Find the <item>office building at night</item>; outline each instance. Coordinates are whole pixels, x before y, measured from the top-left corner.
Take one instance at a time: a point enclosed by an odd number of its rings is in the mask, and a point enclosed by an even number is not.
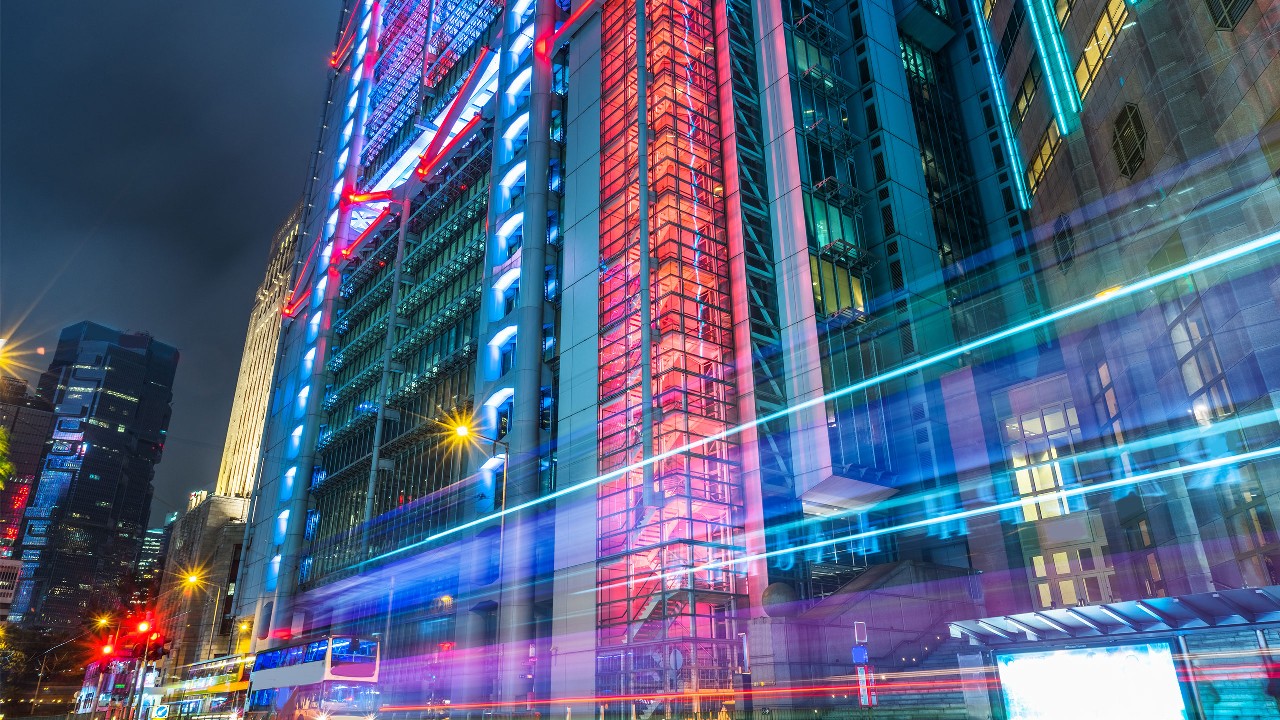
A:
[[[53,405],[54,423],[40,473],[23,518],[19,559],[24,563],[9,620],[30,628],[73,629],[92,609],[113,607],[111,593],[132,572],[144,539],[151,502],[154,467],[160,461],[168,425],[178,351],[144,333],[120,332],[89,321],[63,329],[49,368],[41,377],[37,394]]]
[[[248,502],[247,498],[200,493],[192,493],[187,510],[172,524],[157,612],[158,626],[163,636],[173,641],[172,653],[166,661],[169,668],[175,669],[226,654],[233,641],[232,612]]]
[[[1056,701],[1018,681],[1020,666],[1107,639],[1135,662],[1166,663],[1181,708],[1213,718],[1218,708],[1275,709],[1259,653],[1280,640],[1280,551],[1276,377],[1280,132],[1275,8],[1260,2],[1077,0],[826,2],[822,0],[628,0],[347,0],[339,24],[321,136],[301,226],[296,279],[289,292],[236,598],[265,671],[284,659],[264,651],[328,636],[378,638],[382,712],[533,712],[621,718],[874,711],[877,717],[981,717]],[[1247,658],[1239,682],[1196,681],[1230,658]],[[251,714],[279,704],[279,685],[248,693]]]
[[[31,393],[26,382],[16,378],[7,377],[0,379],[0,427],[7,435],[10,462],[14,465],[12,474],[0,489],[0,558],[12,558],[18,541],[23,513],[30,498],[53,422],[52,408],[45,402]]]
[[[299,238],[302,207],[296,207],[275,234],[270,247],[266,273],[256,293],[250,317],[222,459],[214,494],[222,496],[249,497],[258,469],[263,431],[278,349],[281,311],[290,290]]]
[[[165,526],[147,529],[143,536],[136,560],[133,566],[132,582],[133,586],[129,603],[136,607],[144,607],[159,595],[161,579],[164,573],[165,563],[169,545],[171,523],[166,522]]]

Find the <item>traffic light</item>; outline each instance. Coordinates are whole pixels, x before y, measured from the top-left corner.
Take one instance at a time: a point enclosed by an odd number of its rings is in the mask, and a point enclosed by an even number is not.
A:
[[[122,633],[117,639],[114,654],[116,658],[123,660],[131,660],[140,659],[150,655],[150,645],[161,637],[156,628],[156,623],[152,613],[148,611],[130,616],[122,623]]]
[[[167,637],[162,633],[156,632],[151,635],[148,642],[148,646],[146,650],[146,659],[154,661],[162,659],[170,654],[172,647],[173,640]]]
[[[115,651],[115,647],[111,643],[107,642],[101,646],[101,653],[102,657],[107,658],[113,656]]]

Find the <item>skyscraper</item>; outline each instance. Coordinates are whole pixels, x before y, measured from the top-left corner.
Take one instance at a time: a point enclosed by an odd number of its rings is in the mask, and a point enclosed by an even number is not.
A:
[[[150,509],[154,466],[161,460],[179,352],[144,333],[119,332],[89,321],[64,328],[48,370],[41,377],[37,394],[52,404],[55,421],[33,496],[24,515],[20,558],[24,564],[10,616],[11,620],[33,628],[69,628],[77,625],[95,600],[111,602],[109,594],[132,570],[141,546]]]
[[[807,716],[878,704],[886,717],[987,715],[1008,649],[1056,651],[1115,636],[1198,669],[1267,648],[1255,632],[1280,583],[1275,522],[1274,330],[1277,227],[1275,20],[1250,3],[989,0],[975,3],[657,0],[350,2],[343,9],[299,256],[305,259],[290,294],[241,576],[239,614],[252,616],[257,649],[338,633],[380,637],[384,705],[403,712],[474,708],[651,718],[765,707]],[[1266,704],[1265,666],[1253,660],[1241,703]]]
[[[143,537],[134,566],[132,578],[133,582],[132,595],[129,599],[131,605],[144,608],[159,595],[170,540],[171,524],[167,523],[162,527],[148,528]]]
[[[233,405],[215,491],[218,496],[248,497],[254,483],[278,350],[281,311],[290,290],[299,238],[302,207],[293,210],[272,239],[265,276],[256,293],[250,316]]]

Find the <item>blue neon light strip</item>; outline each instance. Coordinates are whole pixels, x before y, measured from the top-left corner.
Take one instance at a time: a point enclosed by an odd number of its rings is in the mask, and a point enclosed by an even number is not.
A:
[[[1082,105],[1062,35],[1049,0],[1026,0],[1028,13],[1037,50],[1044,72],[1044,79],[1049,91],[1060,133],[1064,137],[1080,127],[1079,115]]]
[[[533,499],[435,533],[419,541],[387,552],[357,564],[363,565],[380,561],[521,511],[551,502],[556,499],[624,476],[648,465],[678,456],[799,412],[925,369],[1029,331],[1087,312],[1119,299],[1140,294],[1165,284],[1252,254],[1280,244],[1280,230],[1157,274],[1114,289],[1028,321],[985,336],[775,412],[625,466]],[[1189,472],[1199,465],[1182,466],[1177,472]],[[1272,448],[1267,452],[1280,453],[1280,448]],[[1230,456],[1243,459],[1253,454]]]
[[[1005,93],[1003,77],[996,72],[995,55],[989,32],[988,23],[982,19],[982,0],[970,0],[977,21],[979,40],[994,98],[1002,136],[1012,169],[1011,173],[1021,209],[1030,210],[1032,202],[1023,171],[1025,166],[1009,121],[1009,105]]]

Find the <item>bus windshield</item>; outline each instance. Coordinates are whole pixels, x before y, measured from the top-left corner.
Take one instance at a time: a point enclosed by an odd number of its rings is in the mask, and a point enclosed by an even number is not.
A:
[[[356,638],[341,637],[332,639],[331,649],[331,673],[336,677],[365,678],[374,675],[377,650],[377,641],[363,640]]]

